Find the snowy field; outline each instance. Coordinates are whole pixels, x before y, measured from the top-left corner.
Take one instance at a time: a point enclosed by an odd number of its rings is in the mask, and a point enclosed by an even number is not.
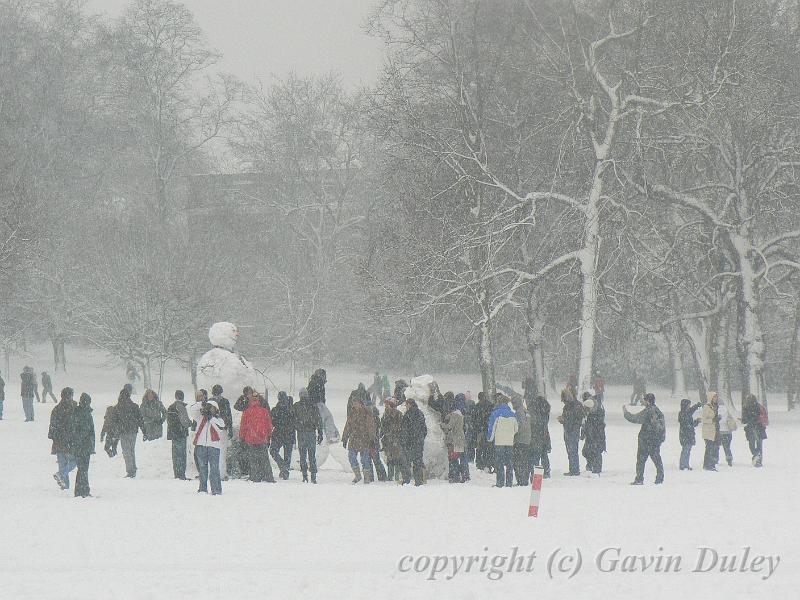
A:
[[[473,481],[463,486],[436,481],[420,488],[384,483],[354,486],[331,458],[321,471],[318,486],[303,485],[296,470],[288,482],[255,485],[245,481],[225,482],[223,496],[197,495],[195,482],[172,479],[169,441],[137,442],[138,477],[125,480],[122,456],[110,460],[99,445],[89,470],[93,498],[77,499],[58,489],[51,475],[57,469],[46,434],[52,404],[35,404],[36,422],[25,424],[18,392],[22,362],[13,360],[6,381],[5,420],[0,421],[0,516],[0,599],[297,598],[562,598],[767,598],[774,600],[797,598],[800,587],[800,535],[796,510],[800,496],[797,448],[800,413],[786,414],[782,397],[773,397],[763,470],[751,467],[742,428],[734,432],[734,466],[712,474],[701,470],[702,446],[694,447],[691,472],[678,471],[677,408],[655,391],[670,428],[662,452],[666,468],[665,485],[653,486],[654,468],[649,463],[644,487],[631,487],[638,427],[623,420],[621,407],[631,389],[611,387],[606,396],[608,445],[602,477],[567,478],[561,426],[551,421],[553,478],[544,482],[540,518],[527,518],[529,488],[493,489],[493,477],[473,470]],[[54,375],[56,393],[66,384],[92,395],[98,439],[104,412],[125,382],[122,368],[105,366],[101,355],[71,351],[68,375]],[[371,383],[370,372],[328,369],[328,403],[342,429],[346,396],[359,380]],[[479,390],[479,377],[435,374],[443,391]],[[191,391],[187,372],[170,371],[162,398],[167,406],[176,387]],[[705,546],[721,557],[708,572],[693,572]],[[637,556],[635,572],[624,572],[614,557]],[[38,372],[49,365],[45,348],[28,362]],[[719,572],[722,554],[736,556],[735,572]],[[522,561],[499,563],[515,549]],[[701,569],[711,568],[713,553],[707,550]],[[282,374],[269,374],[280,385],[287,378]],[[551,401],[554,416],[560,413],[560,403]]]

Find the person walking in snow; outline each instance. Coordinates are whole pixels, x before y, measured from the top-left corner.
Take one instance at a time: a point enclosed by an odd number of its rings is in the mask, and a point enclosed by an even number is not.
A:
[[[466,450],[466,438],[464,430],[464,422],[463,413],[459,409],[451,392],[446,392],[445,397],[445,416],[440,426],[444,433],[444,439],[448,454],[449,467],[447,480],[451,483],[462,483],[466,480],[462,471],[462,457]]]
[[[681,447],[681,452],[679,464],[680,470],[692,470],[690,464],[690,456],[691,450],[696,442],[696,437],[695,428],[700,423],[700,419],[693,416],[695,412],[701,405],[699,402],[691,406],[689,399],[682,399],[678,415],[679,431],[679,440]]]
[[[424,484],[424,464],[423,460],[424,448],[424,442],[427,435],[427,427],[424,415],[417,405],[415,400],[409,398],[405,400],[406,410],[402,420],[401,444],[402,448],[402,456],[403,484],[410,483],[412,473],[416,487]]]
[[[531,480],[531,423],[530,416],[524,405],[522,396],[514,395],[511,399],[511,404],[517,419],[518,425],[518,430],[514,439],[514,457],[513,455],[514,468],[517,484],[521,486],[525,486],[529,484]]]
[[[623,406],[624,417],[630,422],[642,425],[639,432],[636,466],[636,474],[632,485],[643,485],[645,463],[649,457],[652,460],[656,468],[655,484],[662,484],[664,480],[664,472],[663,463],[660,453],[660,448],[665,439],[665,423],[663,414],[655,404],[655,395],[647,392],[643,399],[644,409],[638,413],[632,414]]]
[[[705,446],[703,469],[709,471],[716,471],[716,465],[718,453],[719,431],[718,395],[714,392],[710,392],[709,397],[709,401],[702,407],[701,416],[702,427],[701,431]]]
[[[249,468],[249,481],[254,482],[266,482],[275,483],[274,477],[269,459],[269,450],[270,438],[273,432],[273,424],[269,410],[261,405],[257,393],[253,392],[250,398],[248,407],[243,411],[239,432],[240,437],[246,446]]]
[[[291,457],[296,435],[295,426],[292,411],[292,402],[285,391],[279,391],[276,406],[272,409],[271,414],[273,429],[270,446],[270,454],[278,466],[280,477],[285,480],[289,478],[289,473],[291,466]]]
[[[143,395],[140,407],[141,416],[144,424],[143,437],[143,441],[150,441],[158,439],[163,436],[163,424],[166,419],[166,409],[156,393],[151,389],[147,389]]]
[[[135,448],[137,436],[140,429],[145,433],[145,427],[139,406],[131,398],[132,388],[130,384],[126,384],[120,392],[115,409],[115,422],[114,427],[119,433],[121,447],[126,469],[126,478],[135,478],[137,471]]]
[[[25,414],[25,422],[30,422],[34,421],[34,413],[33,402],[34,396],[39,403],[40,399],[36,378],[33,370],[30,366],[25,366],[21,375],[21,396],[24,414]]]
[[[766,431],[766,427],[768,423],[768,419],[766,411],[763,405],[759,403],[753,394],[748,394],[745,399],[742,410],[742,415],[741,419],[744,426],[744,432],[750,448],[752,465],[756,467],[762,467],[763,463],[763,440],[767,438]]]
[[[495,396],[496,402],[496,407],[491,414],[487,428],[486,435],[487,440],[494,443],[495,464],[496,472],[496,488],[511,487],[513,483],[513,450],[514,440],[519,428],[515,413],[509,405],[509,399],[499,393]]]
[[[77,406],[70,415],[70,424],[69,443],[70,453],[74,459],[77,470],[74,493],[75,497],[91,497],[88,474],[91,455],[95,453],[95,431],[91,406],[91,398],[87,393],[82,393]]]
[[[380,433],[382,446],[386,457],[387,465],[387,476],[389,480],[398,481],[402,479],[402,459],[401,452],[402,420],[403,416],[397,408],[393,399],[386,399],[384,406],[384,413],[381,419]]]
[[[70,417],[77,404],[73,401],[74,390],[66,386],[61,392],[61,401],[51,410],[48,439],[52,440],[51,454],[56,456],[58,467],[58,471],[52,475],[61,489],[70,489],[69,473],[76,467],[74,458],[70,451]]]
[[[48,373],[43,371],[41,374],[41,382],[42,386],[41,401],[42,403],[46,403],[48,394],[53,400],[53,402],[58,402],[53,392],[53,386],[52,381]]]
[[[311,402],[307,389],[302,387],[299,392],[299,401],[292,405],[292,415],[297,435],[297,443],[300,456],[300,464],[303,482],[308,482],[308,475],[310,469],[311,482],[315,484],[317,480],[316,446],[322,443],[323,435],[323,425],[321,416],[315,404]]]
[[[473,423],[477,433],[476,464],[476,468],[480,470],[488,469],[493,469],[494,457],[492,450],[493,448],[491,443],[487,438],[485,433],[488,429],[489,420],[494,409],[494,405],[486,396],[484,392],[478,392],[478,400],[473,412]]]
[[[566,451],[568,456],[569,468],[568,472],[564,473],[565,476],[576,476],[580,475],[579,447],[580,433],[585,413],[582,405],[572,393],[571,387],[567,386],[561,393],[561,398],[563,405],[562,414],[558,417],[558,421],[563,425],[564,431],[564,440]]]
[[[175,401],[168,407],[166,413],[167,431],[166,438],[172,442],[172,462],[174,478],[181,480],[189,480],[186,476],[187,456],[187,439],[192,421],[189,417],[186,404],[184,400],[184,392],[180,390],[175,390]]]
[[[209,482],[212,495],[222,495],[222,484],[219,469],[219,456],[221,439],[224,434],[224,422],[219,416],[219,408],[216,402],[212,400],[203,402],[204,397],[201,391],[198,391],[196,396],[198,401],[189,408],[189,416],[197,423],[196,432],[193,438],[194,454],[199,473],[199,493],[208,493]]]
[[[374,480],[370,450],[377,435],[373,413],[369,408],[365,406],[360,397],[351,397],[346,423],[342,433],[342,446],[348,450],[349,461],[354,474],[353,484],[357,483],[362,480],[362,473],[359,467],[359,456],[363,472],[363,480],[366,485]]]

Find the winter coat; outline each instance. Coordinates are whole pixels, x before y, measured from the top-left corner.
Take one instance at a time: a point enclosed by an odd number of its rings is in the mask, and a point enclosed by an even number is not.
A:
[[[387,407],[381,420],[381,442],[388,461],[400,461],[403,416],[397,408]]]
[[[699,402],[693,405],[683,405],[678,414],[679,432],[679,441],[681,446],[693,446],[696,442],[696,438],[695,427],[699,424],[700,420],[693,417],[694,412],[702,405]]]
[[[405,399],[404,392],[408,385],[404,380],[396,380],[394,390],[392,395],[394,399],[397,406],[399,406],[403,403]]]
[[[567,400],[564,404],[563,410],[559,420],[563,425],[565,433],[576,433],[580,431],[585,414],[583,405],[570,395],[566,395]]]
[[[260,405],[259,401],[255,398],[251,398],[249,406],[243,412],[240,425],[239,434],[240,438],[248,445],[264,445],[269,443],[270,437],[273,431],[273,425],[269,410]]]
[[[483,437],[488,430],[489,421],[493,410],[494,410],[494,404],[484,398],[476,404],[473,410],[473,425],[479,437]]]
[[[292,405],[286,396],[283,397],[279,396],[278,402],[271,412],[273,428],[272,439],[273,443],[283,446],[295,443],[295,426]]]
[[[157,397],[150,400],[143,400],[140,409],[141,416],[144,426],[143,440],[154,440],[163,437],[163,424],[166,419],[166,410],[162,402]]]
[[[514,442],[515,436],[519,428],[515,413],[508,404],[502,403],[491,413],[487,430],[487,440],[494,442],[495,446],[513,446]]]
[[[456,409],[448,413],[441,425],[445,435],[445,446],[452,447],[452,451],[456,453],[462,453],[466,451],[466,438],[464,428],[464,418],[460,410]]]
[[[741,420],[744,425],[744,431],[748,440],[755,439],[767,439],[766,430],[760,419],[761,407],[756,401],[743,404]]]
[[[325,403],[326,399],[325,394],[325,390],[326,378],[324,370],[319,369],[310,377],[307,389],[311,403],[314,404],[321,403]]]
[[[703,439],[714,442],[718,441],[719,431],[719,416],[718,412],[712,404],[709,402],[703,405],[701,413],[702,430],[701,431]]]
[[[52,440],[52,445],[51,454],[68,453],[70,444],[69,431],[71,414],[76,409],[77,405],[73,400],[66,400],[62,399],[51,411],[48,439]]]
[[[197,424],[197,428],[192,443],[196,446],[201,446],[221,448],[221,438],[224,434],[224,422],[219,416],[207,417],[201,413],[202,409],[202,403],[196,401],[189,409],[189,415]]]
[[[552,449],[548,426],[550,415],[550,404],[542,396],[529,403],[528,410],[530,418],[531,432],[531,445],[544,451],[549,451]]]
[[[366,407],[358,407],[353,409],[351,413],[348,417],[342,435],[342,444],[352,450],[358,452],[368,451],[373,447],[377,434],[374,416],[370,408]]]
[[[101,430],[100,439],[102,442],[107,435],[110,440],[119,439],[119,432],[117,428],[116,415],[116,410],[115,406],[108,406],[104,415],[103,426]]]
[[[319,437],[322,437],[322,420],[316,404],[312,403],[310,399],[301,397],[299,401],[294,403],[291,410],[297,434],[317,431]]]
[[[47,373],[43,373],[41,377],[42,389],[44,391],[52,391],[52,381],[50,377]]]
[[[191,424],[191,420],[188,415],[186,404],[180,400],[176,400],[167,410],[167,434],[166,436],[168,440],[177,440],[184,439],[188,436],[189,428]]]
[[[530,445],[532,440],[531,429],[531,419],[529,413],[525,408],[521,396],[517,399],[512,400],[512,406],[515,413],[518,425],[518,430],[514,440],[514,445]]]
[[[210,399],[218,403],[219,417],[223,420],[228,437],[232,439],[233,433],[233,422],[230,401],[223,396],[214,395]]]
[[[583,425],[584,439],[585,441],[583,451],[585,457],[588,454],[596,454],[606,451],[605,412],[603,405],[599,402],[595,407],[588,411]]]
[[[638,438],[639,444],[648,446],[659,445],[664,441],[664,430],[662,426],[664,422],[663,414],[655,404],[647,406],[637,414],[629,413],[626,408],[623,408],[624,417],[630,422],[641,425]]]
[[[95,431],[93,419],[91,415],[92,409],[88,406],[78,406],[71,412],[69,425],[70,429],[69,438],[69,443],[70,453],[74,456],[88,456],[95,453]]]
[[[144,432],[145,427],[139,406],[128,397],[123,396],[118,401],[115,407],[115,426],[120,435],[135,433],[140,429]]]
[[[21,375],[21,398],[26,399],[35,398],[39,399],[38,387],[35,375],[31,370],[25,370]]]
[[[403,449],[408,453],[413,454],[422,452],[424,447],[424,441],[427,435],[427,428],[424,415],[418,407],[415,406],[408,409],[403,416],[402,421],[402,429],[401,440]]]

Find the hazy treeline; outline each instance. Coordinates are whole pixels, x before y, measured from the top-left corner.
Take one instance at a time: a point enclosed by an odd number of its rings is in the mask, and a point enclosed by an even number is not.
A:
[[[544,394],[573,372],[584,389],[597,368],[612,382],[626,382],[634,370],[684,396],[687,388],[752,391],[762,397],[768,386],[795,393],[800,335],[798,171],[800,167],[800,3],[786,0],[536,0],[383,0],[368,21],[369,32],[387,42],[384,73],[372,89],[346,90],[335,76],[311,78],[298,74],[272,82],[242,82],[215,69],[218,58],[185,6],[162,0],[137,0],[114,22],[88,15],[78,1],[0,2],[0,220],[1,340],[13,352],[32,339],[50,339],[57,365],[65,366],[64,341],[92,344],[148,373],[170,359],[190,364],[213,320],[231,320],[242,326],[243,349],[272,365],[352,362],[406,372],[478,366],[489,393],[497,381],[532,373]],[[216,190],[227,179],[191,175],[230,171],[260,175],[260,185]]]

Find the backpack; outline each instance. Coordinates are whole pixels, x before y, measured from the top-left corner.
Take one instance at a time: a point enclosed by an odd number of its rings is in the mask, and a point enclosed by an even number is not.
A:
[[[666,436],[666,431],[665,418],[662,412],[656,408],[655,409],[651,418],[651,426],[654,433],[654,438],[660,443],[664,443]]]

